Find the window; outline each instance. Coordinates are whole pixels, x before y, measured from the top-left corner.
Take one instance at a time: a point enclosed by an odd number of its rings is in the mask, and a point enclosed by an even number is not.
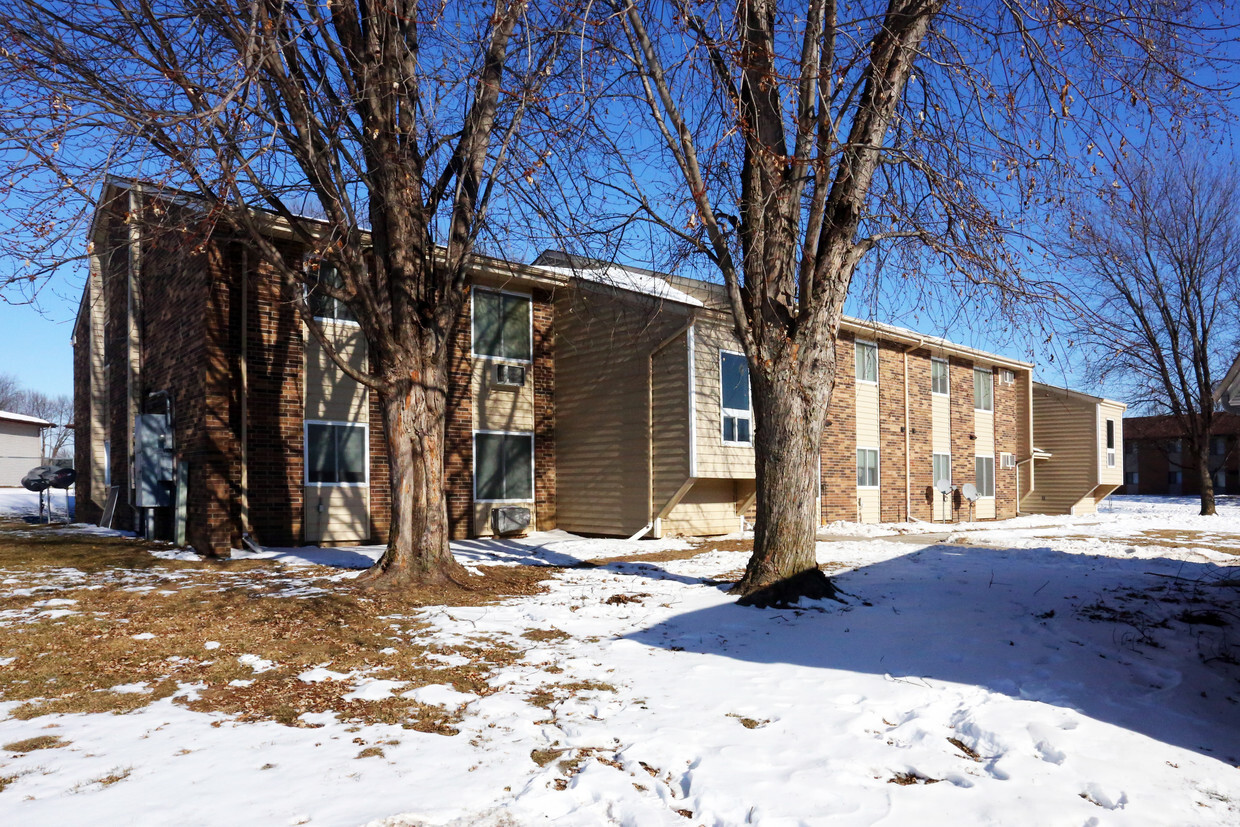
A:
[[[472,323],[473,327],[473,355],[480,356],[525,361],[531,361],[531,302],[530,297],[477,289],[473,293]]]
[[[1106,419],[1106,453],[1107,467],[1112,468],[1116,466],[1115,435],[1115,420]]]
[[[949,395],[949,365],[947,361],[938,359],[932,359],[931,367],[932,371],[932,393],[936,394]]]
[[[1173,454],[1181,454],[1181,439],[1173,439],[1168,441],[1167,448],[1168,453]]]
[[[856,382],[878,383],[878,349],[875,343],[857,341],[856,346]]]
[[[307,422],[305,426],[305,472],[307,484],[357,485],[368,483],[368,468],[367,425],[355,423]]]
[[[979,497],[993,497],[995,493],[995,472],[993,456],[975,456],[975,466],[976,486]]]
[[[752,415],[747,361],[744,355],[726,351],[720,351],[720,372],[721,388],[720,393],[722,412],[722,437],[725,444],[752,445]]]
[[[1226,493],[1226,470],[1220,469],[1214,473],[1213,482],[1215,493]]]
[[[879,484],[878,450],[871,448],[858,448],[857,453],[857,487],[876,488]]]
[[[1211,454],[1215,456],[1223,456],[1227,453],[1226,448],[1226,438],[1217,436],[1211,438]]]
[[[307,280],[307,301],[315,318],[342,321],[355,321],[355,317],[343,301],[324,295],[319,288],[319,284],[338,289],[343,287],[343,280],[337,270],[329,264],[322,264],[316,273]]]
[[[533,499],[533,435],[526,433],[474,432],[474,495],[476,501],[528,501]]]
[[[1167,473],[1168,485],[1177,486],[1182,483],[1182,472],[1174,470]]]
[[[1135,455],[1137,452],[1137,444],[1134,440],[1126,439],[1124,443],[1124,453],[1127,455]]]
[[[1126,471],[1124,474],[1124,482],[1126,486],[1136,486],[1138,483],[1138,472],[1134,471]]]
[[[974,382],[975,410],[993,411],[993,373],[988,369],[974,368]]]
[[[951,471],[951,454],[944,454],[936,453],[932,455],[933,479],[932,484],[937,487],[940,481],[945,481],[950,484],[952,476]]]

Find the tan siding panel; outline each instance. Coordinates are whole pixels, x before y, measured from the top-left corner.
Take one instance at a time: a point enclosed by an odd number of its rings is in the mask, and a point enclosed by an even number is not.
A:
[[[313,420],[364,422],[368,421],[368,406],[365,388],[347,375],[332,361],[316,338],[307,331],[305,351],[306,371],[305,394],[305,418]],[[367,371],[367,349],[365,340],[357,325],[324,323],[324,332],[349,365],[363,372]]]
[[[740,517],[736,511],[738,497],[737,484],[730,480],[711,479],[697,481],[663,522],[664,533],[670,535],[683,535],[704,536],[735,533],[740,527]]]
[[[504,361],[474,356],[471,377],[471,390],[473,401],[473,425],[476,430],[486,430],[526,432],[534,430],[534,389],[532,373],[528,364],[525,384],[517,387],[496,385],[494,381],[495,365]]]
[[[305,534],[307,543],[328,542],[337,543],[350,542],[364,542],[369,536],[369,490],[367,486],[323,486],[311,485],[304,488],[306,512]]]
[[[1023,510],[1041,513],[1066,513],[1095,487],[1097,467],[1097,432],[1095,416],[1095,405],[1061,395],[1041,393],[1035,388],[1033,397],[1034,445],[1052,454],[1050,460],[1036,460],[1035,487],[1022,503]]]
[[[654,496],[653,509],[656,514],[678,491],[689,475],[689,396],[688,391],[687,335],[682,334],[656,354],[653,361],[653,384],[651,393],[653,409],[653,454]]]
[[[994,430],[995,416],[993,411],[985,411],[975,410],[974,417],[975,455],[995,455],[995,434]]]
[[[1116,403],[1104,402],[1098,405],[1099,412],[1098,421],[1098,482],[1107,485],[1123,485],[1123,441],[1122,424],[1124,408]],[[1108,466],[1107,461],[1106,436],[1106,423],[1108,419],[1114,421],[1114,446],[1113,453],[1115,461],[1113,466]]]
[[[732,330],[723,324],[707,320],[695,324],[695,410],[697,425],[696,453],[697,457],[696,477],[701,478],[752,479],[755,473],[752,445],[724,445],[722,437],[722,420],[720,370],[720,350],[741,353],[741,347]]]
[[[931,399],[932,413],[932,449],[934,453],[951,454],[951,433],[950,396],[943,394],[933,394]]]

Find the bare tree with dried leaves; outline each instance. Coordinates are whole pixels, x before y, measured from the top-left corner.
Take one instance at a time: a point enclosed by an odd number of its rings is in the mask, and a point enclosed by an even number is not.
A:
[[[364,579],[380,587],[464,582],[464,572],[449,552],[444,470],[445,418],[451,340],[470,288],[467,271],[525,118],[554,59],[558,35],[552,22],[522,0],[492,0],[488,3],[336,0],[82,0],[72,3],[6,0],[0,7],[0,73],[7,89],[0,110],[0,153],[6,209],[21,238],[5,238],[8,288],[29,283],[87,251],[67,245],[86,236],[83,218],[106,170],[145,179],[190,193],[205,207],[185,212],[240,237],[289,285],[305,324],[345,373],[379,396],[391,470],[392,516],[389,549]],[[370,372],[361,372],[336,355],[298,286],[312,274],[270,238],[267,221],[272,214],[287,223],[308,258],[334,267],[340,281],[318,284],[318,291],[349,306],[367,341]]]
[[[1227,366],[1235,354],[1229,350],[1240,337],[1240,179],[1233,167],[1218,167],[1172,153],[1147,159],[1118,169],[1116,180],[1071,213],[1065,239],[1060,248],[1064,269],[1067,318],[1072,323],[1075,344],[1085,349],[1090,377],[1120,387],[1134,408],[1172,416],[1192,464],[1184,467],[1199,478],[1202,516],[1215,514],[1215,498],[1209,456],[1216,404],[1213,395],[1215,368]]]
[[[981,285],[1013,300],[1044,292],[1021,268],[1016,242],[1088,171],[1091,163],[1120,150],[1113,125],[1133,116],[1145,123],[1179,122],[1208,108],[1213,91],[1195,72],[1232,54],[1225,8],[1208,4],[1135,6],[1113,0],[1049,4],[1022,2],[948,4],[938,0],[782,3],[774,0],[648,2],[614,0],[592,6],[584,31],[582,97],[591,114],[560,185],[593,206],[582,211],[592,230],[613,240],[641,220],[677,240],[677,254],[716,274],[727,287],[735,328],[747,355],[754,407],[757,492],[754,553],[736,591],[749,603],[833,593],[814,560],[819,447],[838,369],[836,342],[844,304],[855,275],[877,251],[902,277]]]

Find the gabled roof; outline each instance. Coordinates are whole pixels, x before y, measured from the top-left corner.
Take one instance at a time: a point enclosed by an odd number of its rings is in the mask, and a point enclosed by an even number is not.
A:
[[[1240,382],[1240,354],[1239,352],[1223,379],[1216,384],[1213,390],[1213,396],[1214,400],[1228,406],[1228,399],[1232,394],[1233,387],[1240,392],[1240,387],[1236,387]]]
[[[54,423],[48,421],[43,419],[31,416],[1,411],[0,412],[0,420],[9,421],[39,426],[40,428],[55,427]]]

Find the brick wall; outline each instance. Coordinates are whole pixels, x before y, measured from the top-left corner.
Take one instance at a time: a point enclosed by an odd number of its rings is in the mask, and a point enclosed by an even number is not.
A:
[[[129,462],[127,361],[128,249],[126,245],[126,228],[119,217],[114,217],[108,232],[108,249],[102,256],[102,275],[105,310],[105,377],[108,412],[106,430],[108,435],[111,484],[119,489],[112,527],[123,530],[133,530],[134,524],[131,500]]]
[[[471,352],[472,328],[470,313],[471,303],[467,297],[455,328],[452,347],[447,406],[445,464],[446,491],[449,527],[452,539],[463,539],[472,535],[473,472],[472,435],[473,400],[470,393],[472,362]]]
[[[538,530],[549,530],[556,527],[557,488],[556,468],[555,415],[555,366],[554,357],[555,339],[552,296],[549,291],[534,291],[532,304],[533,326],[532,358],[533,362],[534,418],[536,523]]]
[[[388,542],[390,534],[392,497],[391,489],[390,466],[387,453],[386,432],[381,404],[378,393],[372,390],[368,394],[369,416],[369,437],[370,483],[369,487],[370,505],[370,541],[376,544]]]
[[[91,440],[92,436],[90,409],[91,379],[90,371],[91,313],[88,305],[76,321],[73,336],[73,370],[74,374],[73,397],[73,416],[76,427],[74,439],[74,466],[79,476],[75,484],[75,520],[79,522],[98,523],[101,516],[101,509],[94,499],[102,500],[95,488],[96,482],[102,488],[103,480],[92,480]]]
[[[933,421],[930,399],[931,387],[931,353],[925,349],[915,351],[908,356],[909,389],[911,517],[928,521],[933,519],[932,509],[935,498],[939,496],[934,490],[932,451]]]
[[[821,509],[823,522],[857,519],[856,458],[856,410],[854,337],[848,333],[841,333],[837,346],[837,366],[835,386],[828,410],[827,424],[824,429],[821,449],[822,483]]]
[[[905,485],[906,469],[904,391],[904,348],[896,343],[879,340],[879,384],[880,482],[880,520],[886,522],[905,521],[908,517]]]
[[[996,519],[1005,519],[1017,516],[1017,470],[1013,468],[1001,468],[1001,456],[1003,452],[1012,454],[1015,460],[1020,460],[1020,448],[1017,418],[1017,393],[1026,392],[1027,373],[1018,374],[1013,385],[1002,382],[1002,369],[994,369],[994,415]]]

